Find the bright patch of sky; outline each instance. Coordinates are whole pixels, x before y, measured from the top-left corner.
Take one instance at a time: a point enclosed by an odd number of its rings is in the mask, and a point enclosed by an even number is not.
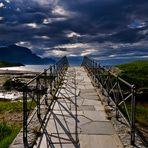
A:
[[[41,5],[45,5],[45,6],[50,4],[51,5],[56,5],[58,1],[59,0],[31,0],[35,2],[36,2]]]
[[[8,3],[10,3],[10,0],[4,0]]]
[[[56,6],[52,11],[53,15],[61,15],[65,16],[69,14],[68,13],[64,8],[60,6]]]
[[[35,23],[27,23],[29,24],[24,24],[27,26],[33,28],[38,28],[39,26]]]
[[[135,20],[134,22],[127,26],[130,28],[133,29],[139,28],[142,28],[146,26],[146,23],[144,22],[137,21]]]
[[[53,22],[62,21],[66,20],[66,17],[60,17],[58,18],[47,18],[43,20],[43,24],[45,24],[45,25],[53,23]]]
[[[31,50],[32,48],[32,46],[30,42],[28,41],[21,41],[16,43],[17,46],[30,47]]]
[[[5,18],[1,17],[0,16],[0,20],[3,20]]]
[[[68,34],[67,32],[67,37],[71,38],[74,37],[80,37],[81,35],[75,32],[69,32]]]
[[[53,48],[68,48],[66,49],[71,48],[86,48],[90,47],[89,44],[84,43],[86,44],[80,43],[77,43],[73,44],[65,44],[56,46]]]
[[[34,38],[39,39],[43,39],[47,40],[51,38],[47,36],[36,36],[38,35],[34,36]]]
[[[0,8],[3,8],[5,6],[1,1],[0,4]]]

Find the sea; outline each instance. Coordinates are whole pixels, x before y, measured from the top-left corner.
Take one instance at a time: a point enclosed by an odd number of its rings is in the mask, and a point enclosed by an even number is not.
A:
[[[42,65],[28,65],[22,66],[12,67],[8,67],[0,68],[0,70],[10,70],[25,71],[40,72],[41,72],[45,69],[49,68],[51,64],[46,65],[46,64]],[[123,64],[136,60],[144,60],[142,59],[125,59],[127,60],[123,59],[115,59],[105,60],[101,60],[97,59],[97,62],[101,64],[103,66],[107,67],[111,67],[119,64]],[[81,65],[82,61],[82,58],[77,58],[76,60],[73,58],[68,58],[70,65],[71,66],[77,66]]]
[[[42,72],[45,68],[46,69],[50,67],[50,65],[26,65],[24,66],[20,66],[8,67],[0,68],[0,70],[11,70],[24,71],[38,72]]]

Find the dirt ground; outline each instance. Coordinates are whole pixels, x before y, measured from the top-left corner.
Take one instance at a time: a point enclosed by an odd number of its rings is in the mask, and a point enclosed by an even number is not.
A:
[[[148,127],[146,127],[138,126],[139,130],[143,133],[143,136],[146,137],[144,138],[148,140]]]
[[[11,111],[7,111],[7,112],[0,113],[0,121],[1,123],[4,122],[12,124],[16,123],[14,124],[22,124],[23,122],[23,114],[21,113]]]

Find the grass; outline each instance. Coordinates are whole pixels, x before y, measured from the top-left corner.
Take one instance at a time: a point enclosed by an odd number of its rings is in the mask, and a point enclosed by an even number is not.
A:
[[[0,148],[8,148],[9,146],[17,135],[21,128],[21,126],[17,124],[13,125],[10,125],[5,122],[1,123],[0,124]]]
[[[22,102],[16,101],[18,102],[4,101],[0,101],[0,112],[10,111],[17,112],[22,112],[23,108],[22,107]]]
[[[9,101],[1,100],[0,103],[0,148],[8,148],[9,146],[12,142],[16,136],[19,132],[22,127],[22,117],[23,107],[23,103],[19,101],[13,102],[14,101]],[[34,101],[31,105],[31,102],[28,102],[28,106],[32,105],[31,108],[32,110],[36,105]]]
[[[125,64],[115,66],[118,67],[121,71],[122,72],[118,75],[130,83],[136,85],[136,93],[137,91],[136,100],[136,122],[141,126],[146,128],[147,126],[148,128],[148,60],[145,60],[141,61],[136,61]]]
[[[20,66],[25,66],[23,64],[19,63],[8,62],[4,61],[0,61],[0,67],[7,67]]]
[[[148,88],[148,60],[143,60],[145,61],[135,61],[127,64],[117,65],[118,68],[122,70],[122,72],[120,74],[121,77],[131,83],[136,85],[137,87],[137,89],[142,88]]]
[[[148,104],[138,103],[137,102],[136,109],[136,119],[139,124],[143,126],[147,126],[148,128]]]
[[[12,112],[10,111],[15,112],[22,112],[23,110],[23,102],[18,101],[14,102],[12,101],[8,101],[2,100],[4,101],[0,101],[0,112],[6,112],[7,111]],[[29,103],[28,101],[28,106],[32,105],[31,108],[32,110],[34,108],[36,104],[35,103],[34,101],[31,105],[31,100]]]

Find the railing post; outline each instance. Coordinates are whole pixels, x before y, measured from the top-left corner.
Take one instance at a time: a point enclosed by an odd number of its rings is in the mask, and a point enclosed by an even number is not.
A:
[[[131,145],[134,145],[135,143],[135,110],[136,112],[135,108],[136,110],[135,105],[135,87],[136,86],[132,85],[132,93],[131,106]]]
[[[40,120],[40,88],[39,81],[39,77],[37,77],[36,82],[36,88],[37,102],[37,116]]]
[[[97,81],[97,62],[95,62],[95,68],[94,73],[95,83],[97,83],[96,79]]]
[[[47,100],[48,100],[47,95],[47,88],[48,90],[47,81],[47,71],[48,70],[44,69],[44,83],[45,87],[44,85],[45,92],[44,90],[45,96],[45,104],[48,105]]]
[[[115,101],[114,99],[116,107],[115,109],[116,111],[116,118],[118,121],[119,117],[118,108],[119,94],[119,86],[118,88],[119,84],[118,75],[116,78],[116,92],[117,90],[115,97]]]
[[[57,73],[56,75],[57,71],[56,73],[56,67],[54,63],[53,67],[54,77],[54,88],[56,88],[56,79]]]
[[[52,88],[53,90],[52,83],[53,74],[52,71],[52,66],[50,66],[50,93],[52,96]]]
[[[94,83],[95,81],[95,63],[93,59],[92,61],[92,76]]]
[[[28,147],[27,134],[27,121],[28,117],[27,108],[27,90],[25,86],[23,89],[23,139],[24,147],[27,148]]]
[[[98,89],[100,85],[99,84],[99,80],[100,76],[99,71],[100,73],[99,65],[96,61],[96,78],[97,82],[96,80]]]
[[[45,89],[44,87],[45,91],[45,94],[47,94],[47,87],[48,89],[47,82],[47,71],[48,70],[44,69],[44,83],[45,87],[44,85]]]

